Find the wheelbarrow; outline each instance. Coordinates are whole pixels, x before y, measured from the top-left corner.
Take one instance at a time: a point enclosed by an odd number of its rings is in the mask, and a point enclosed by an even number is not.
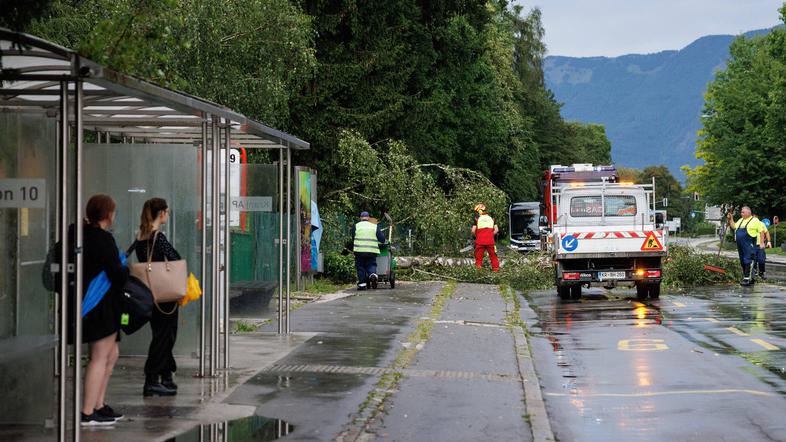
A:
[[[377,257],[377,266],[378,284],[388,284],[391,289],[395,289],[395,274],[396,262],[393,254],[394,248],[392,244],[393,223],[392,219],[388,213],[384,213],[384,216],[390,224],[388,230],[387,242],[380,245],[380,253]]]

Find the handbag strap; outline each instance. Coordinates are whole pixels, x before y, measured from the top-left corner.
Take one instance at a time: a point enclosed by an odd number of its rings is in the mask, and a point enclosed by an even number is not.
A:
[[[147,258],[148,270],[151,268],[150,265],[152,262],[152,256],[155,250],[155,245],[159,232],[160,231],[156,230],[154,235],[152,244],[147,249]],[[170,269],[169,265],[169,261],[165,253],[164,256],[163,254],[166,269],[168,270]]]
[[[135,247],[138,241],[135,238],[134,240],[131,244],[126,250],[126,257],[131,256],[131,254]]]
[[[154,304],[159,311],[161,313],[165,315],[172,315],[176,311],[178,306],[176,301],[174,306],[171,311],[167,312],[161,308],[156,300],[153,285],[150,279],[150,275],[152,270],[151,262],[152,264],[152,257],[156,240],[159,232],[157,230],[154,235],[152,245],[147,249],[147,268],[145,273],[147,281],[147,283],[153,297]],[[169,264],[168,259],[164,255],[164,259],[166,263],[167,271],[169,268]]]

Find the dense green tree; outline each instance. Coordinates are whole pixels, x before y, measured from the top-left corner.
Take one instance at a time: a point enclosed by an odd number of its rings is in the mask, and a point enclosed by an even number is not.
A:
[[[42,15],[47,11],[53,0],[0,0],[0,27],[5,27],[15,31],[23,31],[29,24],[29,23]]]
[[[398,141],[385,142],[373,147],[355,131],[343,131],[340,135],[336,155],[331,158],[333,168],[341,179],[341,187],[323,193],[324,208],[320,210],[325,223],[332,224],[329,241],[340,244],[341,240],[336,241],[336,235],[345,237],[348,232],[346,218],[342,215],[368,210],[378,216],[383,213],[389,213],[397,223],[411,228],[416,242],[428,241],[431,251],[457,252],[470,236],[469,228],[473,206],[478,202],[484,202],[493,215],[505,213],[508,202],[506,195],[482,174],[474,170],[438,164],[422,164],[415,159],[404,144]],[[500,222],[504,224],[504,216],[497,216]]]
[[[297,102],[292,125],[314,143],[313,158],[324,166],[335,150],[339,132],[348,127],[374,143],[388,139],[404,140],[419,161],[467,167],[482,172],[511,194],[533,198],[537,193],[537,148],[531,140],[529,122],[518,109],[516,99],[522,84],[512,69],[514,34],[506,3],[443,1],[422,4],[412,1],[365,2],[303,0],[303,8],[315,21],[318,69],[314,79]]]
[[[540,12],[510,5],[506,0],[491,0],[487,2],[391,0],[364,2],[356,0],[229,0],[217,3],[194,0],[39,0],[40,8],[26,15],[27,31],[75,49],[103,65],[221,103],[273,126],[280,127],[311,142],[313,149],[297,158],[319,168],[324,195],[347,186],[339,144],[346,129],[378,148],[400,139],[413,160],[434,166],[426,169],[441,191],[452,192],[454,184],[444,167],[475,170],[516,200],[537,199],[541,171],[551,163],[608,162],[610,147],[602,127],[565,122],[559,115],[559,105],[544,85],[542,66],[545,52]],[[355,168],[371,167],[355,162]]]
[[[730,204],[738,207],[747,204],[763,215],[781,214],[786,205],[786,193],[782,192],[786,185],[786,151],[783,147],[786,143],[786,29],[778,27],[766,36],[748,39],[740,36],[730,47],[731,57],[726,70],[719,72],[708,88],[704,111],[703,126],[697,148],[697,156],[705,163],[689,171],[691,187],[701,193],[710,204]],[[781,18],[786,21],[786,5],[781,10]]]
[[[279,127],[289,122],[289,104],[291,97],[310,76],[315,62],[310,19],[287,0],[228,0],[220,2],[208,2],[197,0],[54,0],[47,12],[32,22],[26,31],[75,49],[97,62],[126,73],[157,82],[223,104],[254,118]]]

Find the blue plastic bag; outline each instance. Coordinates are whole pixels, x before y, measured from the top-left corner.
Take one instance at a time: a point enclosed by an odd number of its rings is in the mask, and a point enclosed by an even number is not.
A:
[[[111,283],[105,271],[103,271],[90,282],[85,296],[82,301],[82,316],[83,318],[94,308],[99,304],[111,286]],[[123,266],[127,267],[127,261],[125,253],[121,251],[118,255]]]

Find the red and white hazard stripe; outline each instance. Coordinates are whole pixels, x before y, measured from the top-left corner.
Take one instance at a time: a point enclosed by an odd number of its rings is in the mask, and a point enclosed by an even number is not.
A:
[[[567,233],[561,234],[560,238],[563,238],[567,236],[573,236],[578,239],[595,239],[618,238],[646,238],[651,231],[638,232],[636,231],[611,231],[609,232],[587,232]],[[653,231],[656,237],[663,238],[663,231],[657,230]]]

